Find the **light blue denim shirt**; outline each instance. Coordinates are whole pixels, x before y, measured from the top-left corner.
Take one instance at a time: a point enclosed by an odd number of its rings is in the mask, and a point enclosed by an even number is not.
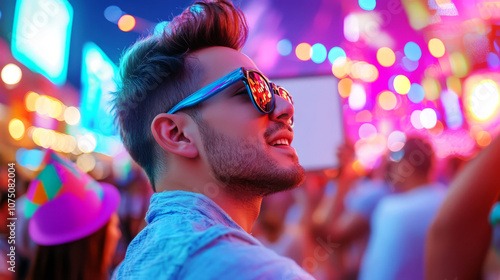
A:
[[[149,280],[166,279],[271,279],[314,279],[292,260],[278,255],[265,247],[257,240],[246,232],[237,224],[215,203],[207,197],[201,194],[182,191],[169,191],[154,194],[151,199],[149,210],[146,216],[147,225],[134,239],[129,246],[124,260],[115,272],[116,279],[145,279]]]

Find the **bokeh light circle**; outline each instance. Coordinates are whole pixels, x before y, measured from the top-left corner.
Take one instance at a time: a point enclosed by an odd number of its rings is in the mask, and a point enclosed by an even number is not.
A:
[[[110,5],[112,6],[108,6],[104,11],[104,17],[109,21],[115,23],[117,23],[121,16],[124,14],[122,10],[118,7],[114,5]]]
[[[389,48],[387,47],[381,47],[377,52],[376,57],[377,55],[377,60],[381,66],[385,67],[389,67],[393,65],[395,63],[396,59],[395,53]]]
[[[416,110],[414,111],[413,111],[410,118],[412,126],[417,129],[421,129],[424,128],[420,120],[420,116],[422,111],[420,110]]]
[[[10,85],[14,85],[18,83],[21,80],[22,76],[22,72],[19,66],[15,65],[17,64],[10,63],[5,66],[2,70],[0,74],[2,81],[6,84]]]
[[[414,42],[409,41],[405,46],[404,49],[405,56],[409,59],[413,61],[417,61],[421,58],[422,54],[422,52],[419,46]]]
[[[287,56],[291,53],[293,49],[292,44],[289,39],[281,39],[277,44],[277,50],[279,54],[283,56]]]
[[[480,120],[484,120],[488,119],[492,116],[499,106],[500,100],[500,93],[497,84],[493,81],[488,79],[482,81],[477,85],[474,88],[471,95],[469,104],[470,110],[476,118]]]
[[[394,78],[394,83],[393,81],[395,91],[398,93],[403,95],[408,93],[410,89],[411,85],[410,81],[406,76],[402,75],[399,75]]]
[[[346,57],[347,57],[345,52],[342,48],[338,47],[334,47],[329,51],[328,56],[329,61],[333,64],[337,62],[337,63],[341,63],[343,58],[344,62]],[[340,58],[342,60],[338,61],[336,60]]]
[[[393,109],[396,107],[397,103],[397,99],[395,95],[390,91],[384,91],[380,93],[378,97],[378,102],[381,108],[388,111]]]
[[[359,110],[363,109],[366,104],[366,93],[364,87],[360,84],[354,83],[351,88],[351,92],[349,96],[348,102],[349,106],[352,110]]]
[[[307,43],[301,43],[296,47],[295,52],[296,55],[299,60],[306,61],[311,59],[311,45],[310,45]]]
[[[374,10],[376,6],[376,0],[358,0],[359,5],[363,10],[370,11]]]
[[[402,66],[406,71],[411,72],[415,71],[418,67],[419,66],[419,62],[417,61],[413,61],[406,57],[403,57],[402,60]]]
[[[14,118],[9,122],[8,129],[11,136],[13,138],[16,140],[19,140],[23,138],[25,132],[25,128],[24,123],[20,120],[16,118]]]
[[[316,63],[322,63],[326,60],[327,56],[327,50],[325,46],[323,44],[317,43],[318,44],[314,44],[311,48],[311,60]]]
[[[419,103],[424,100],[425,94],[424,90],[422,86],[416,83],[412,83],[409,91],[407,95],[409,100],[414,103]]]
[[[375,126],[373,124],[369,123],[365,123],[361,125],[358,132],[360,138],[362,139],[369,138],[373,136],[377,135],[377,130]]]
[[[119,20],[118,21],[118,25],[119,29],[125,32],[129,32],[130,31],[134,28],[136,24],[136,19],[132,16],[127,14],[122,16],[121,16]]]
[[[387,141],[387,146],[389,150],[393,152],[397,152],[401,150],[404,146],[406,142],[406,136],[403,132],[399,131],[394,131],[389,134]]]
[[[435,127],[437,122],[437,115],[435,111],[431,108],[424,108],[420,114],[420,122],[424,128],[429,129],[431,129]]]
[[[433,38],[429,40],[428,45],[429,50],[431,54],[432,55],[437,58],[444,56],[445,52],[445,48],[444,44],[441,40],[436,38]]]
[[[343,78],[345,79],[341,79],[338,84],[338,91],[340,96],[344,98],[346,98],[350,95],[351,89],[353,82],[352,80],[348,78]]]

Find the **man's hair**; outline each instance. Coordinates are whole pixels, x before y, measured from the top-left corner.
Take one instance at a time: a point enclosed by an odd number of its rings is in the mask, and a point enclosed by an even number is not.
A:
[[[218,46],[228,47],[237,50],[242,48],[247,38],[248,29],[244,16],[240,10],[227,0],[220,0],[214,1],[204,0],[193,4],[172,20],[160,35],[153,35],[139,40],[125,52],[120,61],[120,78],[119,87],[114,97],[114,106],[115,116],[120,128],[120,133],[126,148],[131,156],[146,172],[154,189],[159,172],[165,169],[165,163],[161,155],[163,151],[154,138],[151,131],[151,124],[156,115],[166,112],[187,96],[197,90],[199,85],[198,77],[201,70],[190,56],[192,52],[209,47]],[[196,106],[184,111],[195,119],[198,115]]]

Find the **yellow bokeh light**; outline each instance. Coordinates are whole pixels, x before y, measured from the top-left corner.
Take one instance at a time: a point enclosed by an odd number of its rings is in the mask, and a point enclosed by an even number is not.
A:
[[[395,63],[396,59],[395,53],[389,48],[387,47],[381,47],[377,52],[377,60],[381,66],[385,67],[389,67],[393,65]]]
[[[36,93],[32,91],[30,91],[26,94],[25,99],[25,105],[27,110],[31,112],[36,111],[36,103],[39,97],[40,96]]]
[[[451,76],[447,78],[446,83],[448,88],[454,92],[460,97],[462,92],[462,86],[461,82],[459,78],[454,76]]]
[[[441,89],[441,87],[439,81],[435,79],[431,78],[424,78],[421,83],[424,90],[425,96],[425,98],[432,101],[438,99],[440,95]]]
[[[17,65],[10,63],[5,66],[2,70],[0,74],[2,81],[6,84],[10,85],[14,85],[18,83],[21,79],[22,77],[22,73],[21,69]]]
[[[462,78],[466,76],[469,72],[469,64],[465,56],[460,52],[455,52],[451,54],[449,59],[451,68],[454,75],[460,78]]]
[[[89,172],[94,169],[96,165],[96,161],[94,156],[91,154],[83,154],[77,157],[76,164],[81,170],[85,172]]]
[[[340,80],[338,84],[338,90],[341,97],[346,98],[349,96],[353,82],[351,79],[347,78]]]
[[[437,58],[442,57],[445,53],[445,48],[444,44],[441,40],[436,38],[432,38],[428,43],[428,47],[431,54],[432,55]]]
[[[389,91],[383,91],[378,97],[378,102],[381,108],[388,111],[389,110],[391,110],[395,108],[397,104],[397,99],[395,95],[391,92]]]
[[[12,138],[16,140],[18,140],[22,139],[25,133],[25,127],[22,121],[16,118],[13,118],[9,123],[9,132]]]
[[[371,64],[366,64],[362,69],[361,75],[360,77],[363,81],[368,82],[373,82],[377,80],[379,75],[378,69],[373,65]]]
[[[310,45],[306,43],[301,43],[296,47],[295,51],[297,58],[303,61],[306,61],[311,59],[311,45]]]
[[[493,80],[487,79],[482,81],[474,87],[472,93],[468,102],[466,103],[469,111],[473,114],[474,118],[481,120],[486,120],[493,116],[498,110],[500,103],[500,92],[496,83]]]
[[[409,79],[405,76],[403,75],[399,75],[395,77],[393,84],[394,88],[396,92],[403,95],[408,93],[410,89],[411,85],[411,83]]]
[[[58,118],[63,112],[63,105],[60,101],[56,100],[53,100],[52,103],[52,109],[49,113],[49,116],[53,118]]]
[[[80,120],[81,116],[79,111],[76,107],[70,106],[64,111],[64,118],[67,124],[72,125],[77,125]]]
[[[119,29],[125,32],[131,31],[135,26],[136,25],[136,21],[134,17],[130,15],[123,15],[118,21],[118,25]]]
[[[332,71],[333,75],[339,79],[345,78],[350,72],[351,62],[348,58],[341,57],[343,58],[337,58],[332,65]]]
[[[476,138],[476,142],[477,142],[479,146],[484,147],[488,146],[491,142],[492,141],[491,136],[487,131],[481,131],[477,133]]]

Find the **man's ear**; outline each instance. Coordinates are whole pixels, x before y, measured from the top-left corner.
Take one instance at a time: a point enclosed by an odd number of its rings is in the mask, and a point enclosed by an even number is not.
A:
[[[189,158],[195,158],[198,154],[198,149],[194,142],[193,127],[194,123],[188,118],[186,114],[173,114],[161,113],[155,117],[151,125],[151,129],[156,142],[164,149],[170,153]]]

